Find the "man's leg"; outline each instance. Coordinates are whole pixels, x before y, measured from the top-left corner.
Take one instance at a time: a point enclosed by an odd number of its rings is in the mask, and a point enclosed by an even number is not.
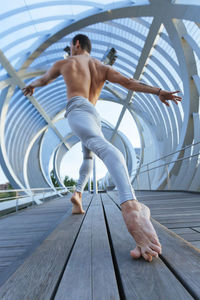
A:
[[[157,257],[160,252],[161,254],[161,246],[158,238],[154,228],[150,220],[150,211],[148,207],[138,202],[136,198],[130,182],[130,180],[124,157],[120,151],[102,137],[98,136],[89,137],[86,143],[87,147],[91,149],[97,156],[101,158],[107,167],[118,189],[119,193],[120,203],[123,217],[128,230],[135,240],[137,245],[135,249],[131,251],[131,256],[135,258],[142,256],[147,260],[150,261],[152,260],[152,256]]]
[[[129,178],[128,172],[124,158],[121,152],[105,139],[101,131],[100,124],[98,117],[94,109],[94,115],[85,108],[83,111],[80,109],[72,111],[68,114],[68,119],[70,126],[74,132],[81,140],[84,145],[102,159],[111,175],[118,189],[121,204],[122,212],[127,228],[130,233],[136,241],[137,247],[130,253],[134,257],[138,257],[142,255],[145,259],[150,261],[154,255],[156,258],[160,252],[161,254],[161,247],[156,233],[150,220],[150,210],[146,206],[139,203],[136,198]]]
[[[79,171],[79,177],[78,181],[76,185],[76,189],[74,193],[71,198],[71,202],[73,203],[72,213],[75,214],[85,213],[82,207],[82,194],[85,187],[88,181],[90,175],[93,168],[93,159],[94,155],[92,151],[85,147],[82,142],[83,161]]]

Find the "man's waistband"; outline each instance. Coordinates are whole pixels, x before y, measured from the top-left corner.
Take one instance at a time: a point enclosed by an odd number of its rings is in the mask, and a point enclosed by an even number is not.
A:
[[[66,111],[65,116],[66,118],[68,114],[73,108],[77,107],[76,108],[80,106],[85,103],[90,106],[94,108],[94,105],[86,98],[82,96],[75,96],[71,98],[67,101],[66,107]]]

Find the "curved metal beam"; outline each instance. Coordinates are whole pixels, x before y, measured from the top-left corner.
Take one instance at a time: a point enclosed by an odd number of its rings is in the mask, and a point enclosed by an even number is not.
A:
[[[199,13],[198,9],[194,6],[180,5],[176,5],[165,1],[164,5],[160,6],[155,0],[149,5],[141,5],[122,7],[114,9],[111,5],[106,7],[107,10],[105,10],[102,12],[97,12],[91,11],[92,16],[88,14],[84,19],[81,15],[74,21],[71,22],[61,28],[57,26],[53,31],[55,32],[43,42],[39,47],[35,47],[35,49],[29,57],[23,64],[21,68],[27,68],[32,62],[35,59],[46,49],[51,45],[59,40],[68,34],[85,27],[99,22],[103,22],[124,17],[128,17],[132,18],[135,17],[156,16],[159,8],[159,14],[162,18],[166,19],[166,10],[168,13],[168,18],[181,18],[184,14],[184,18],[198,22],[199,22]]]

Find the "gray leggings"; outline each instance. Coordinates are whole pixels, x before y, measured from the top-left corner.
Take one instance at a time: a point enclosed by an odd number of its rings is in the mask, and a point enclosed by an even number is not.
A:
[[[136,199],[134,191],[131,185],[129,176],[127,168],[124,157],[120,151],[114,146],[105,139],[101,130],[101,118],[93,104],[87,99],[81,96],[77,96],[68,100],[66,110],[65,117],[67,117],[70,126],[75,135],[79,137],[82,143],[83,157],[83,162],[79,172],[80,176],[76,187],[76,191],[83,192],[85,186],[88,180],[90,174],[92,170],[93,162],[93,152],[103,161],[116,185],[119,193],[120,204],[128,200]]]

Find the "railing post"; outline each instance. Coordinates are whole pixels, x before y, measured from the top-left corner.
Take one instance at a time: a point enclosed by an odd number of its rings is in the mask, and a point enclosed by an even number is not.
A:
[[[34,203],[34,192],[32,192],[32,206]]]
[[[170,190],[170,178],[169,174],[168,163],[166,166],[167,178],[167,182],[168,190]]]
[[[147,168],[148,178],[149,188],[151,191],[151,184],[149,170],[149,164],[147,164]]]
[[[91,193],[91,177],[89,177],[88,184],[88,192]]]
[[[18,210],[18,198],[16,198],[16,213]]]
[[[138,190],[140,190],[139,179],[137,174],[137,178],[136,176],[137,180]]]

